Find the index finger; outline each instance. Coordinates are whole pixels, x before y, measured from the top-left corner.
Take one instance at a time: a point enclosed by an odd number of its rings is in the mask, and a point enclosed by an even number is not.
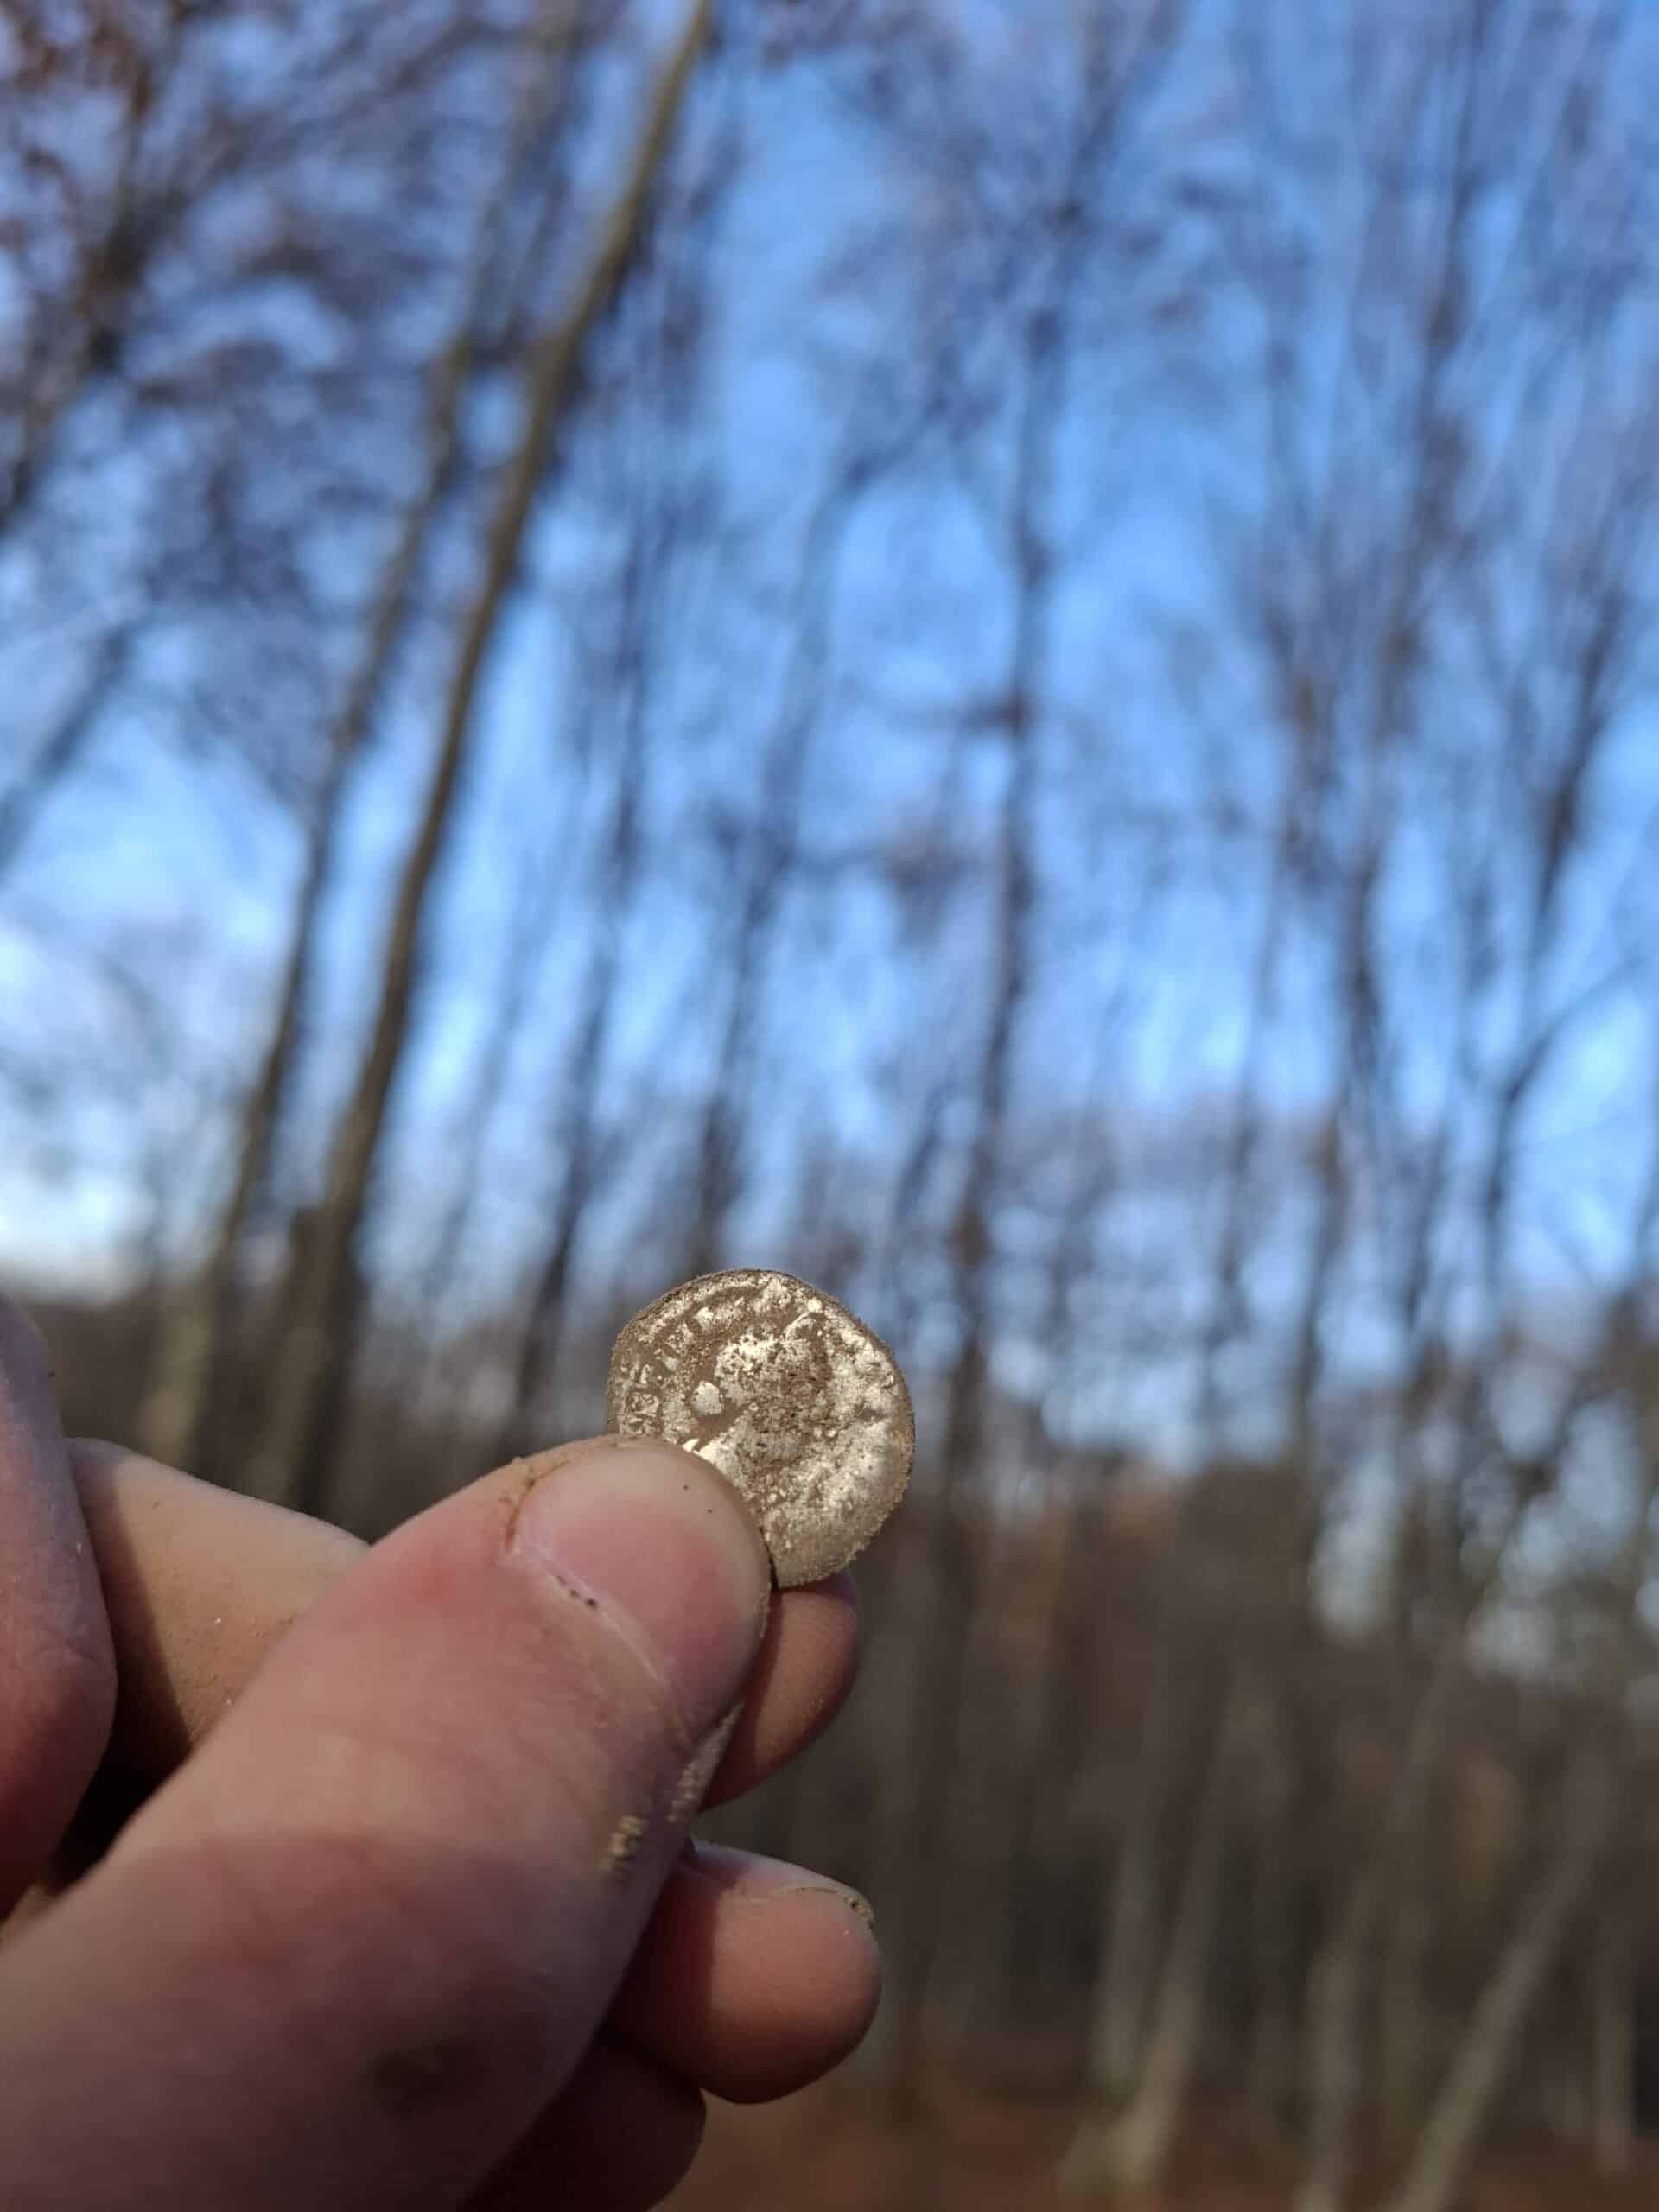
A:
[[[109,1733],[116,1694],[113,1660],[99,1580],[55,1408],[44,1345],[16,1304],[0,1295],[0,1918],[45,1865],[97,1768]]]
[[[72,1439],[69,1455],[99,1566],[122,1679],[111,1751],[138,1783],[162,1782],[232,1705],[296,1623],[363,1554],[365,1545],[334,1526],[191,1478],[113,1445]],[[781,1592],[773,1604],[747,1702],[705,1803],[711,1807],[750,1789],[809,1745],[836,1714],[851,1686],[856,1659],[859,1618],[852,1576],[844,1571],[824,1583]]]

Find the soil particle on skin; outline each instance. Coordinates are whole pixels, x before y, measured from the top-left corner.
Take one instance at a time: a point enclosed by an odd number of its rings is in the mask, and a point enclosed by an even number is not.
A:
[[[618,1878],[626,1876],[639,1857],[648,1831],[648,1822],[640,1815],[626,1815],[620,1820],[606,1847],[605,1863],[607,1871]]]

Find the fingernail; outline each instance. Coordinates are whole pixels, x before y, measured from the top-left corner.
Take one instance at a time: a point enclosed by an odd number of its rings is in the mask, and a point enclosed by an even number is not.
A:
[[[679,1777],[671,1805],[670,1818],[675,1825],[684,1827],[701,1811],[708,1789],[731,1741],[743,1708],[741,1698],[733,1705],[693,1751]]]
[[[533,1481],[515,1516],[510,1541],[511,1556],[563,1595],[602,1613],[664,1687],[690,1744],[696,1744],[730,1708],[759,1649],[770,1588],[770,1562],[758,1530],[730,1486],[696,1459],[664,1443],[604,1440],[555,1461]]]
[[[864,1897],[849,1887],[796,1865],[700,1841],[689,1847],[692,1868],[698,1875],[722,1891],[741,1891],[758,1903],[782,1895],[819,1895],[830,1898],[868,1925],[873,1925],[874,1911]]]

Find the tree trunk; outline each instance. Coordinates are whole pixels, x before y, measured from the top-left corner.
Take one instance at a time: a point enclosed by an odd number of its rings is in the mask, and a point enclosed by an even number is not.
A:
[[[1037,1899],[1044,1893],[1042,1844],[1049,1833],[1058,1717],[1065,1695],[1063,1622],[1071,1562],[1087,1544],[1086,1517],[1077,1498],[1067,1491],[1057,1509],[1061,1516],[1058,1535],[1041,1531],[1039,1556],[1033,1570],[1035,1599],[1030,1642],[1012,1673],[1013,1716],[995,1772],[1003,1826],[996,1886],[1005,1900]],[[1017,2033],[1032,1984],[1029,1916],[1005,1910],[996,1947],[994,1986],[997,2016]],[[1033,1466],[1043,1465],[1037,1449],[1032,1450]],[[1027,1556],[1020,1547],[1011,1547],[1018,1559]]]
[[[1629,1911],[1617,1903],[1604,1909],[1598,1918],[1592,1964],[1592,2138],[1597,2171],[1608,2177],[1624,2178],[1630,2171],[1634,2156],[1636,2055],[1634,1963],[1634,1930]]]
[[[1103,1923],[1105,1948],[1097,1980],[1089,2050],[1088,2074],[1091,2106],[1099,2116],[1112,2113],[1128,2101],[1139,2071],[1157,1948],[1160,1907],[1158,1872],[1162,1814],[1174,1754],[1173,1656],[1165,1648],[1156,1658],[1141,1727],[1127,1825],[1114,1859]]]
[[[1590,2105],[1583,2037],[1571,2031],[1579,2022],[1553,2027],[1537,2071],[1541,2078],[1540,2107],[1548,2129],[1560,2144],[1582,2149],[1589,2139]]]
[[[637,384],[663,379],[666,410],[655,427],[656,458],[635,485],[619,607],[615,664],[624,674],[615,779],[586,958],[556,1139],[558,1189],[543,1259],[533,1285],[507,1408],[496,1443],[498,1461],[534,1448],[547,1434],[536,1427],[544,1400],[557,1397],[570,1317],[570,1290],[592,1203],[604,1188],[607,1142],[600,1114],[626,938],[645,873],[653,725],[660,717],[660,699],[652,686],[686,592],[679,562],[700,491],[677,470],[675,437],[687,432],[702,397],[697,338],[680,336],[670,349],[664,334],[678,326],[698,333],[709,327],[705,289],[719,211],[726,202],[736,164],[728,147],[699,198],[696,226],[682,225],[673,257],[659,255],[658,292],[629,372]],[[723,1081],[737,1089],[742,1075],[728,1063]]]
[[[1134,2199],[1157,2190],[1166,2168],[1201,2049],[1211,1951],[1226,1846],[1233,1826],[1233,1799],[1251,1718],[1249,1689],[1236,1682],[1221,1719],[1180,1900],[1154,2007],[1139,2080],[1120,2112],[1091,2111],[1085,2115],[1060,2170],[1061,2190],[1067,2195],[1117,2194]]]
[[[779,712],[758,780],[755,817],[748,830],[745,870],[730,951],[724,1026],[696,1147],[692,1208],[683,1271],[691,1277],[714,1270],[723,1260],[729,1219],[742,1193],[739,1168],[743,1104],[752,1095],[754,1062],[770,961],[770,947],[797,855],[802,804],[829,669],[834,594],[841,549],[868,471],[856,454],[820,499],[807,525],[793,623],[793,643]]]
[[[537,1402],[560,1373],[569,1286],[588,1211],[600,1178],[600,1091],[608,1053],[626,927],[634,906],[640,866],[649,720],[649,645],[641,634],[635,639],[633,684],[607,836],[604,874],[597,900],[567,1080],[566,1105],[559,1123],[560,1189],[544,1255],[534,1284],[508,1406],[493,1455],[498,1464],[531,1448]],[[645,573],[652,566],[652,555],[637,549],[629,588],[627,619],[645,628],[652,620],[645,596],[662,589],[659,580]]]
[[[477,699],[485,664],[498,632],[534,505],[553,459],[558,433],[574,403],[586,343],[616,296],[639,245],[653,186],[711,21],[713,0],[694,0],[658,86],[624,185],[566,313],[538,340],[531,360],[524,425],[504,478],[491,525],[483,576],[464,625],[457,665],[446,704],[435,768],[418,834],[400,883],[374,1024],[332,1156],[315,1246],[276,1376],[270,1424],[249,1474],[254,1493],[313,1510],[321,1503],[326,1416],[334,1384],[347,1361],[353,1316],[347,1308],[346,1288],[388,1111],[408,1039],[427,908],[475,736]]]
[[[452,479],[479,317],[489,307],[505,222],[525,147],[565,54],[572,23],[571,0],[550,0],[537,25],[542,65],[532,92],[520,102],[511,150],[482,215],[456,325],[431,367],[423,477],[404,513],[381,575],[357,661],[327,744],[322,776],[308,810],[303,861],[284,968],[257,1077],[243,1112],[231,1189],[214,1229],[209,1256],[170,1300],[138,1426],[145,1451],[166,1465],[200,1469],[219,1364],[233,1326],[238,1269],[245,1236],[262,1191],[303,1042],[306,1007],[323,909],[334,870],[343,801],[352,772],[372,733],[386,677],[404,627],[424,552]]]
[[[219,1364],[232,1333],[237,1270],[245,1234],[262,1189],[272,1145],[287,1100],[303,1028],[303,1015],[321,908],[333,869],[342,794],[353,758],[367,728],[369,700],[362,680],[378,660],[376,646],[393,609],[390,588],[383,592],[349,709],[336,733],[308,827],[305,861],[276,1005],[256,1083],[248,1097],[238,1136],[235,1171],[207,1262],[182,1283],[163,1309],[162,1332],[137,1424],[144,1451],[166,1465],[205,1472],[207,1421]],[[407,530],[386,577],[388,586],[411,546]],[[360,721],[353,711],[360,699],[365,709]],[[400,592],[394,608],[400,620],[404,603]]]
[[[1611,1834],[1614,1802],[1612,1783],[1605,1753],[1593,1753],[1575,1780],[1567,1831],[1549,1866],[1518,1914],[1514,1932],[1476,2007],[1404,2178],[1386,2205],[1386,2212],[1454,2212],[1471,2160],[1488,2126],[1494,2106],[1516,2056],[1540,1992],[1554,1967],[1571,1924],[1586,1901]]]
[[[1004,1183],[1017,1043],[1023,1027],[1036,957],[1038,741],[1047,700],[1058,556],[1052,539],[1056,450],[1065,409],[1070,337],[1066,318],[1087,276],[1088,226],[1066,220],[1053,229],[1045,281],[1024,319],[1007,535],[1012,587],[1011,634],[1001,714],[1007,752],[998,835],[994,918],[995,983],[974,1090],[974,1120],[951,1243],[959,1347],[949,1381],[938,1468],[941,1543],[936,1570],[917,1592],[919,1670],[912,1719],[911,1835],[891,1875],[888,1923],[900,1933],[887,2031],[891,2107],[900,2115],[918,2103],[925,2024],[941,1948],[940,1900],[933,1868],[938,1824],[955,1793],[963,1696],[962,1626],[973,1620],[980,1566],[976,1533],[960,1493],[984,1458],[997,1208]],[[1153,94],[1177,45],[1183,0],[1161,0],[1126,34],[1121,25],[1088,34],[1083,111],[1077,117],[1066,182],[1078,203],[1121,144],[1130,113]]]
[[[935,1488],[936,1556],[921,1561],[912,1615],[919,1634],[915,1702],[912,1710],[910,1829],[887,1883],[894,1901],[888,1916],[901,1936],[886,2042],[891,2107],[897,2117],[913,2113],[919,2100],[926,2030],[941,1947],[942,1916],[937,1860],[957,1784],[968,1644],[982,1576],[979,1534],[967,1511],[963,1490],[985,1466],[995,1201],[1001,1180],[1017,1040],[1032,982],[1035,887],[1035,724],[1037,690],[1046,671],[1052,584],[1051,557],[1038,532],[1046,499],[1059,360],[1046,318],[1032,318],[1019,438],[1014,642],[1010,654],[1007,757],[1001,813],[995,912],[995,983],[976,1086],[975,1120],[952,1240],[960,1343],[950,1378]]]
[[[1424,2086],[1427,2076],[1429,2026],[1425,1982],[1431,1920],[1424,1862],[1427,1838],[1421,1820],[1406,1838],[1396,1873],[1382,1972],[1381,2033],[1381,2090],[1383,2120],[1391,2140],[1401,2145],[1411,2140],[1421,2120]]]
[[[1517,1916],[1514,1934],[1489,1980],[1433,2104],[1408,2171],[1384,2212],[1451,2212],[1520,2047],[1537,2001],[1613,1840],[1620,1782],[1628,1758],[1625,1710],[1640,1630],[1639,1605],[1651,1566],[1649,1529],[1659,1484],[1659,1408],[1630,1328],[1630,1300],[1614,1300],[1605,1360],[1611,1379],[1634,1397],[1639,1471],[1637,1498],[1611,1580],[1617,1601],[1608,1640],[1592,1668],[1587,1742],[1575,1758],[1565,1790],[1565,1829],[1554,1857]],[[1651,1232],[1659,1216],[1659,1154],[1656,1154],[1633,1245],[1630,1280],[1640,1283],[1651,1274]]]
[[[1369,1867],[1349,1895],[1337,1926],[1315,1955],[1308,1984],[1306,2056],[1310,2115],[1305,2168],[1295,2200],[1296,2212],[1340,2212],[1345,2200],[1354,2116],[1359,2104],[1363,2064],[1363,2011],[1362,1993],[1380,1886],[1376,1870]]]
[[[1525,1511],[1516,1502],[1486,1573],[1433,1658],[1431,1674],[1411,1719],[1405,1750],[1385,1817],[1362,1857],[1361,1864],[1313,1962],[1308,1982],[1306,2054],[1310,2104],[1307,2150],[1295,2212],[1342,2212],[1363,2079],[1364,2031],[1363,1994],[1389,1880],[1400,1853],[1421,1828],[1446,1726],[1462,1674],[1468,1636],[1483,1593],[1490,1587]]]
[[[498,1109],[507,1093],[516,1047],[524,1035],[540,961],[570,885],[543,846],[528,856],[502,979],[493,995],[489,1026],[478,1050],[464,1099],[453,1117],[445,1148],[458,1166],[425,1265],[417,1277],[409,1309],[428,1327],[437,1324],[456,1285],[456,1256],[467,1251]],[[442,1440],[435,1456],[436,1465],[454,1464],[474,1424],[470,1413],[457,1410],[452,1378],[432,1365],[423,1338],[410,1333],[393,1394],[410,1409],[416,1427],[427,1427]]]
[[[1277,2140],[1289,2113],[1294,2068],[1297,1982],[1294,1921],[1293,1865],[1294,1778],[1283,1713],[1268,1712],[1264,1718],[1264,1732],[1251,1810],[1254,1824],[1252,1919],[1255,1985],[1249,2059],[1249,2095],[1254,2121],[1262,2139]]]

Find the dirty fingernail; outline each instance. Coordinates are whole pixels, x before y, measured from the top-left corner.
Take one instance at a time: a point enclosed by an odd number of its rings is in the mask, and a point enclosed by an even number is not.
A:
[[[861,1894],[847,1885],[797,1865],[699,1840],[691,1849],[690,1862],[692,1872],[721,1891],[740,1891],[760,1904],[777,1896],[813,1894],[830,1898],[870,1925],[874,1920],[873,1909]]]

